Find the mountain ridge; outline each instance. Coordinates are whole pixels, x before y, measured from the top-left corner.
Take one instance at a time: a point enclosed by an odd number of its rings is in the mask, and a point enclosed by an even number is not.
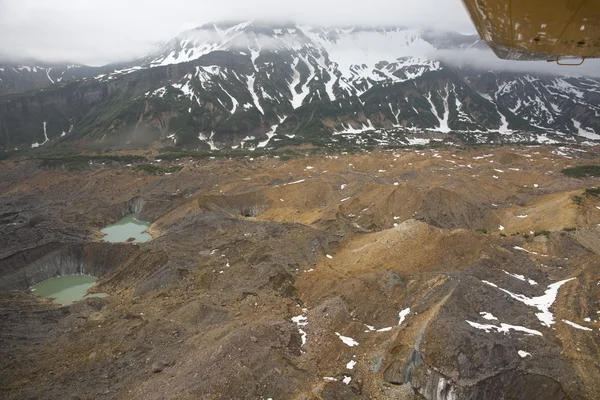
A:
[[[600,139],[600,81],[594,78],[479,70],[474,67],[454,66],[434,57],[439,49],[459,51],[486,46],[476,35],[417,30],[403,27],[352,27],[328,28],[286,23],[272,24],[248,21],[241,23],[220,23],[206,24],[178,35],[154,53],[128,63],[86,70],[89,76],[64,80],[60,84],[21,94],[4,94],[0,99],[0,148],[34,147],[64,140],[122,141],[129,136],[143,136],[146,143],[157,142],[162,145],[183,145],[206,149],[271,148],[306,143],[328,147],[378,145],[385,146],[406,145],[416,138],[423,144],[433,134],[442,134],[445,142],[485,143],[522,141],[555,142],[583,142]]]

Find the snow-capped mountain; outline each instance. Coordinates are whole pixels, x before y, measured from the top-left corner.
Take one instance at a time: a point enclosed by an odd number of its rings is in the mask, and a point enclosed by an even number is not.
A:
[[[404,27],[344,27],[328,28],[302,25],[244,22],[208,24],[183,33],[155,52],[126,65],[91,72],[86,78],[48,87],[43,92],[0,98],[0,146],[7,148],[49,143],[58,137],[108,139],[125,135],[143,136],[145,140],[215,149],[266,148],[305,143],[325,146],[368,145],[399,145],[439,140],[471,142],[526,141],[583,141],[600,139],[600,81],[595,79],[476,70],[470,67],[454,67],[443,62],[437,55],[440,50],[485,49],[485,44],[476,36],[445,32],[421,31]]]

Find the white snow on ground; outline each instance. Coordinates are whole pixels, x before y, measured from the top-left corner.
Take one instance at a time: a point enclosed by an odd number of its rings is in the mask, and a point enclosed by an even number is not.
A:
[[[551,144],[555,144],[559,143],[559,142],[553,139],[547,137],[547,134],[539,134],[541,135],[537,135],[537,141],[538,143]]]
[[[523,251],[528,253],[536,255],[538,254],[537,252],[533,252],[523,248],[519,246],[514,246],[513,248],[517,250]]]
[[[45,138],[43,143],[33,143],[31,146],[31,148],[36,148],[45,144],[49,141],[49,137],[48,139],[46,128],[47,122],[44,121],[43,124],[43,130],[44,136]]]
[[[47,132],[46,128],[47,126],[47,122],[44,121],[43,124],[43,131],[45,139],[42,145],[48,142],[49,140],[48,135],[47,137]]]
[[[574,125],[578,132],[578,135],[586,138],[594,140],[598,140],[600,139],[600,135],[596,134],[594,131],[585,129],[581,125],[581,123],[573,119],[572,122],[573,120]]]
[[[487,320],[499,320],[495,316],[490,313],[486,312],[480,312],[480,316],[481,314],[483,318]]]
[[[299,326],[303,326],[307,325],[307,317],[302,314],[297,316],[296,316],[291,319],[294,322]]]
[[[185,84],[182,83],[178,84],[174,84],[171,86],[180,90],[184,93],[184,96],[189,97],[191,103],[192,102],[195,97],[196,101],[199,106],[202,107],[200,100],[196,94],[195,93],[191,85],[191,81],[188,80]],[[187,77],[191,79],[192,74],[189,74]],[[224,108],[226,108],[222,103],[220,104],[222,104]],[[189,113],[190,111],[191,113],[191,107],[190,109]]]
[[[418,138],[410,138],[406,137],[405,139],[406,139],[409,145],[426,145],[430,143],[430,139]]]
[[[51,68],[50,68],[46,70],[47,77],[53,85],[55,83],[53,79],[50,76],[50,71],[53,69]]]
[[[255,75],[250,75],[252,76],[248,76],[247,81],[248,89],[253,99],[254,104],[259,111],[264,115],[264,111],[261,106],[259,102],[259,98],[254,89]]]
[[[363,132],[375,130],[375,128],[372,123],[368,118],[367,120],[368,124],[361,124],[361,128],[353,128],[350,123],[346,124],[342,124],[343,130],[341,131],[334,132],[334,135],[349,134],[356,134],[363,133]]]
[[[199,140],[204,141],[208,144],[209,144],[211,150],[219,150],[217,146],[215,144],[213,139],[214,135],[214,132],[211,132],[211,134],[209,138],[208,138],[202,133],[199,134]]]
[[[264,141],[260,142],[259,143],[257,146],[258,148],[262,148],[266,147],[271,139],[276,135],[276,131],[278,127],[279,124],[276,124],[271,126],[271,130],[270,131],[266,133],[267,137],[268,138]]]
[[[214,132],[211,132],[211,134],[207,142],[209,145],[211,150],[219,150],[219,149],[214,142],[213,138],[215,134]]]
[[[327,254],[326,253],[326,257],[329,259],[333,259],[333,257],[331,255]]]
[[[450,114],[448,106],[448,99],[449,95],[448,88],[446,88],[446,94],[443,98],[444,110],[444,114],[440,117],[435,106],[431,99],[431,93],[426,97],[431,106],[431,110],[434,115],[438,120],[441,126],[433,130],[448,134],[451,130],[448,125],[449,114]]]
[[[307,311],[306,307],[302,310],[303,314],[296,316],[291,319],[292,321],[293,322],[297,324],[299,333],[301,334],[301,342],[302,340],[301,346],[305,346],[307,339],[307,333],[302,329],[300,328],[305,326],[308,324],[307,317],[304,315]]]
[[[311,63],[309,61],[302,57],[302,60],[309,69],[309,76],[306,81],[303,87],[303,93],[306,92],[307,96],[310,92],[309,85],[311,82],[315,77],[315,69]]]
[[[354,369],[354,366],[358,363],[354,360],[349,361],[346,365],[346,368],[350,370]]]
[[[355,340],[353,338],[347,337],[342,335],[337,332],[335,332],[336,336],[338,336],[342,342],[350,347],[354,347],[359,345],[359,343]]]
[[[291,103],[294,109],[298,108],[302,103],[304,97],[300,98],[298,94],[294,88],[300,83],[301,77],[300,73],[296,68],[300,60],[297,57],[294,61],[292,68],[294,73],[292,81],[289,88],[292,95]]]
[[[136,67],[127,68],[119,70],[116,70],[109,75],[108,79],[114,79],[119,75],[126,75],[135,72],[135,71],[143,69],[143,67],[141,66],[134,66]],[[103,78],[101,77],[107,76],[103,74],[96,77],[97,78]],[[63,78],[59,78],[58,81],[59,81]]]
[[[300,180],[284,184],[283,186],[291,185],[301,183],[305,181],[305,179],[301,179],[303,180]]]
[[[411,72],[406,72],[406,78],[413,79],[430,70],[441,69],[439,62],[427,60],[426,55],[434,49],[432,45],[421,38],[418,31],[405,29],[388,30],[384,32],[374,32],[358,29],[348,29],[344,28],[336,29],[336,36],[333,40],[322,31],[307,27],[302,27],[303,32],[312,40],[325,48],[332,62],[337,63],[339,70],[344,78],[351,81],[359,79],[402,81],[406,80],[393,76],[387,68],[375,69],[375,65],[383,60],[396,60],[400,55],[407,56],[406,61],[398,60],[392,63],[400,68],[404,66],[411,67]],[[361,65],[356,65],[358,59]]]
[[[559,90],[559,92],[565,93],[565,92],[569,94],[570,97],[575,96],[581,100],[584,96],[584,92],[583,92],[562,78],[558,78],[554,80],[554,82],[553,87]]]
[[[519,350],[518,353],[520,357],[524,358],[528,356],[531,357],[531,354],[522,350]]]
[[[558,155],[564,158],[570,159],[574,158],[567,155],[567,154],[562,151],[558,150],[554,150],[553,149],[552,154]]]
[[[152,91],[146,92],[145,95],[146,97],[150,96],[163,97],[166,93],[166,87],[162,87]]]
[[[296,58],[292,67],[294,75],[291,83],[289,88],[292,95],[291,103],[294,109],[299,108],[302,104],[304,99],[310,92],[308,85],[315,76],[315,71],[311,64],[307,61],[303,59]],[[301,82],[301,76],[299,72],[296,67],[301,60],[310,70],[310,75],[301,89],[301,92],[299,93],[295,90],[296,86]]]
[[[377,329],[373,326],[371,326],[366,324],[364,325],[368,328],[366,329],[368,330],[364,331],[365,333],[374,332],[387,332],[392,330],[394,328],[392,327],[387,327],[379,329]]]
[[[508,334],[511,329],[517,331],[526,333],[530,335],[536,335],[543,336],[541,332],[524,327],[520,326],[516,326],[502,323],[498,326],[485,324],[481,324],[474,322],[466,320],[468,324],[477,329],[483,330],[489,333],[490,331],[494,330],[500,333]]]
[[[505,135],[509,135],[513,133],[513,130],[509,128],[509,124],[505,116],[505,115],[498,111],[498,113],[500,116],[501,120],[501,124],[498,130],[499,133]],[[496,107],[497,109],[497,104]]]
[[[500,224],[498,229],[501,231],[502,231],[506,228],[505,227],[501,225]]]
[[[399,321],[398,325],[401,325],[402,323],[408,315],[410,312],[410,308],[407,308],[399,312]]]
[[[346,197],[346,198],[339,200],[342,202],[344,202],[350,199],[352,197]]]
[[[301,329],[298,329],[298,330],[301,335],[301,347],[305,345],[307,340],[307,335],[305,331]]]
[[[352,378],[349,376],[344,376],[343,383],[345,383],[347,385],[351,382]]]
[[[222,85],[220,85],[220,87],[223,91],[226,94],[230,97],[233,105],[232,109],[229,113],[234,114],[239,104],[239,102],[228,92],[224,89]]]
[[[329,72],[329,74],[331,78],[326,84],[326,91],[329,97],[330,101],[335,101],[336,97],[333,91],[333,87],[339,78],[336,76],[331,72]]]
[[[512,274],[504,270],[503,271],[503,272],[510,276],[511,276],[522,281],[528,282],[531,285],[537,285],[537,282],[531,279],[526,279],[524,275],[516,274]]]
[[[240,148],[244,148],[245,144],[245,142],[250,141],[255,139],[255,137],[253,136],[246,136],[245,138],[241,140],[240,144]]]
[[[324,380],[331,381],[336,381],[338,380],[332,377],[323,377]]]
[[[258,69],[256,66],[256,60],[260,55],[260,47],[258,51],[257,51],[251,48],[249,48],[251,55],[252,64],[253,64],[255,70],[259,70]]]
[[[505,289],[501,288],[496,285],[486,281],[483,282],[497,288],[512,297],[512,298],[529,306],[536,307],[540,312],[536,313],[536,316],[542,324],[548,327],[555,323],[553,314],[550,312],[550,308],[556,299],[560,287],[570,281],[576,279],[575,277],[564,280],[549,285],[548,288],[543,295],[531,298],[520,294],[515,294]]]
[[[593,331],[590,328],[579,325],[568,320],[564,320],[564,318],[562,321],[567,324],[577,329],[588,331]]]
[[[528,215],[518,215],[517,218],[519,218],[523,219],[528,217]]]
[[[214,43],[207,43],[205,38],[192,38],[186,39],[181,42],[182,51],[174,50],[165,57],[163,58],[158,58],[152,61],[149,67],[155,67],[181,63],[190,61],[201,57],[201,56],[220,49],[224,47],[222,44]],[[187,47],[190,42],[196,46],[189,48]]]

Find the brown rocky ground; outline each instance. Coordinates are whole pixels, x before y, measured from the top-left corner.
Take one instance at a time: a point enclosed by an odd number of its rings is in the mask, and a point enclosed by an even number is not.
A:
[[[151,175],[122,164],[92,164],[78,170],[42,167],[36,160],[3,161],[0,168],[0,397],[10,399],[419,399],[600,399],[600,285],[600,199],[589,196],[573,201],[586,188],[600,184],[600,178],[573,179],[559,173],[564,167],[598,163],[599,148],[504,147],[500,148],[386,151],[355,155],[310,156],[286,161],[270,158],[194,161],[181,159],[182,171],[171,174]],[[94,290],[109,292],[110,298],[84,300],[70,307],[59,307],[33,296],[25,289],[43,277],[65,272],[64,267],[101,277]],[[152,241],[140,245],[101,243],[100,228],[135,210],[151,224]],[[551,309],[555,323],[544,326],[531,299],[544,295],[552,283],[572,278],[559,288]]]

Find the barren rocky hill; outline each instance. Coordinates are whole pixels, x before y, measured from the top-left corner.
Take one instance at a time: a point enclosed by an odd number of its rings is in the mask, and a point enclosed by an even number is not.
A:
[[[600,200],[592,188],[600,184],[600,178],[566,176],[562,169],[598,163],[598,147],[506,147],[411,149],[282,158],[278,156],[162,160],[156,152],[138,159],[99,159],[98,154],[48,162],[26,158],[0,161],[0,370],[0,397],[10,399],[44,398],[171,399],[528,399],[597,399],[600,394],[598,366],[600,337],[598,292]],[[38,278],[56,273],[60,267],[99,276],[95,290],[109,293],[109,297],[83,300],[70,307],[59,307],[26,291]],[[152,241],[140,244],[104,244],[99,229],[133,211],[151,223]]]

